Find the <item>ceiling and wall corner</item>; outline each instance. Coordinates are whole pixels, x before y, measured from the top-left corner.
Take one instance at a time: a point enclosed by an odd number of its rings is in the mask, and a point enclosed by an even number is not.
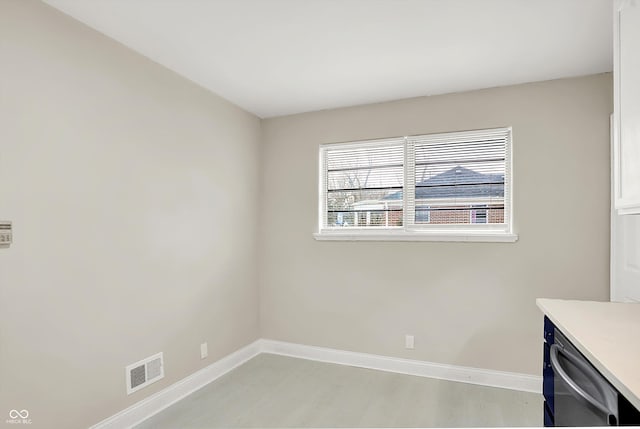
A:
[[[188,0],[159,2],[155,0],[43,0],[71,16],[262,118],[415,97],[607,72],[612,70],[612,9],[609,0],[366,0],[331,1],[323,0]]]

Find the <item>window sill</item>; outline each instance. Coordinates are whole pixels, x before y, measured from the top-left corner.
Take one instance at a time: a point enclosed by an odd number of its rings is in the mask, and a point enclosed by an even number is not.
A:
[[[518,240],[518,234],[499,232],[467,232],[469,231],[435,232],[379,231],[324,231],[320,233],[314,233],[313,236],[316,240],[323,241],[424,241],[447,242],[499,242],[512,243]]]

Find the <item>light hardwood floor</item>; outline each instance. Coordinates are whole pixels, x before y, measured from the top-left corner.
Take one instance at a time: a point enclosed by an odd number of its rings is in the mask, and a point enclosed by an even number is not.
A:
[[[139,425],[137,429],[158,428],[171,428],[308,427],[463,427],[542,426],[542,395],[378,371],[267,354],[261,354],[241,366]]]

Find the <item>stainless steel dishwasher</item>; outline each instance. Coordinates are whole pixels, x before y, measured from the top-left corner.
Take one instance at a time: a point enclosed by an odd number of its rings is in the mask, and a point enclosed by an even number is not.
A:
[[[550,348],[550,358],[554,376],[555,426],[615,426],[619,424],[618,392],[566,338],[556,327],[554,334],[555,341]]]

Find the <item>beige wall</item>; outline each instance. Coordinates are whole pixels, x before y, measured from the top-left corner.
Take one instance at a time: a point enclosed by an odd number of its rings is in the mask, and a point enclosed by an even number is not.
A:
[[[549,297],[602,300],[608,299],[609,251],[609,115],[612,110],[612,75],[598,75],[302,114],[263,121],[263,172],[261,194],[261,328],[263,337],[306,344],[482,368],[537,374],[541,372],[542,315],[535,306],[535,297]],[[322,143],[505,126],[513,126],[514,226],[521,239],[515,243],[376,242],[347,242],[315,241],[311,235],[317,229],[318,145]],[[415,334],[416,350],[404,350],[404,334]]]
[[[23,0],[0,0],[0,219],[13,220],[15,243],[8,249],[0,249],[0,426],[4,426],[10,409],[28,409],[34,428],[76,428],[88,426],[181,379],[259,337],[258,325],[256,227],[260,124],[259,119],[41,3]],[[124,366],[163,350],[167,377],[150,387],[126,396]],[[208,340],[210,358],[200,361],[199,344]]]

